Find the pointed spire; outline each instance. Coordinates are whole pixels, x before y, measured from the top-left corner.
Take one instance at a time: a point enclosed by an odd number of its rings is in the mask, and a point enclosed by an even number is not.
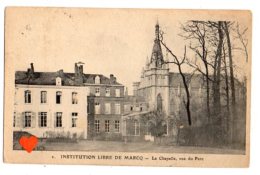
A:
[[[159,33],[160,29],[158,21],[155,26],[155,37],[152,53],[151,57],[151,61],[149,62],[153,63],[151,62],[155,62],[156,67],[161,67],[161,63],[163,63],[163,56],[161,47],[159,37]]]
[[[155,26],[155,36],[156,36],[155,40],[159,40],[159,25],[158,18]]]

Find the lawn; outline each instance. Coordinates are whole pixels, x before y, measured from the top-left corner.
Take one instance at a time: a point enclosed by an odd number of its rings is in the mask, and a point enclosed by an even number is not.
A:
[[[96,141],[80,140],[82,141],[66,143],[58,142],[54,142],[40,143],[41,147],[48,151],[77,151],[100,152],[131,152],[154,153],[191,153],[200,154],[198,153],[207,154],[244,154],[244,150],[233,149],[223,148],[198,147],[184,146],[174,146],[166,145],[168,146],[160,145],[156,144],[152,142],[130,142],[126,143],[118,141]]]

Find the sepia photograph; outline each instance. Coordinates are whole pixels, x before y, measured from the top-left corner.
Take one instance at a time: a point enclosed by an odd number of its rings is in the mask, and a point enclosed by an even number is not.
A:
[[[247,11],[189,10],[131,9],[54,8],[27,7],[7,7],[5,13],[5,69],[4,158],[6,162],[29,163],[92,164],[158,166],[248,167],[249,151],[251,67],[251,36],[252,30],[251,13]]]

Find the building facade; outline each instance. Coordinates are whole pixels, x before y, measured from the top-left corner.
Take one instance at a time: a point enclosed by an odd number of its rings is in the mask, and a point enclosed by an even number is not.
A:
[[[14,131],[24,131],[41,138],[69,138],[92,139],[102,133],[104,134],[103,138],[109,138],[120,133],[120,124],[121,114],[123,110],[122,99],[123,101],[124,86],[118,83],[112,73],[109,78],[99,74],[83,74],[83,63],[75,63],[75,69],[74,73],[66,73],[61,70],[54,72],[35,72],[33,63],[27,71],[17,71],[15,75],[14,117],[13,122]],[[89,128],[93,128],[93,132],[89,132]]]

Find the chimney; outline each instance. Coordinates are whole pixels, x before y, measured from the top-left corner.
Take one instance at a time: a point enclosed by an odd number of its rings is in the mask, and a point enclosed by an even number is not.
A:
[[[112,74],[110,74],[110,79],[113,79],[114,75]]]
[[[78,85],[83,85],[83,66],[81,62],[77,63],[75,63],[75,69],[74,67],[75,71],[75,84]]]
[[[58,72],[58,76],[61,77],[65,76],[64,75],[64,73],[63,69],[60,69]]]
[[[110,74],[110,83],[113,84],[116,82],[116,76],[115,78],[113,74]]]
[[[126,86],[125,92],[125,96],[128,96],[128,88]]]
[[[77,63],[75,63],[74,70],[76,77],[79,73],[79,71]]]
[[[79,74],[83,75],[83,65],[80,65],[79,68]]]
[[[32,62],[31,65],[30,63],[31,67],[27,69],[27,74],[28,78],[34,78],[34,67]]]
[[[31,65],[31,72],[33,75],[34,71],[34,67],[33,63],[29,64]]]

